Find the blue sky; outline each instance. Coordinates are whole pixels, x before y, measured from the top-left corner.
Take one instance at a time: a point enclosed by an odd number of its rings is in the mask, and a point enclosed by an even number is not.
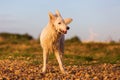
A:
[[[38,38],[39,35],[41,31],[46,25],[49,19],[48,18],[48,12],[50,11],[54,13],[56,9],[58,9],[63,17],[64,18],[70,17],[73,18],[73,22],[69,25],[71,27],[66,36],[68,38],[69,38],[76,35],[80,37],[82,40],[89,41],[93,40],[100,41],[104,41],[112,38],[112,39],[117,41],[120,40],[120,0],[75,0],[77,1],[73,0],[0,0],[0,32],[4,32],[21,33],[21,34],[28,33],[36,38]]]

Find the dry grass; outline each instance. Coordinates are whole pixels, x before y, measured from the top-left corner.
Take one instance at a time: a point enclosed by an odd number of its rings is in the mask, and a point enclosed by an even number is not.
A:
[[[91,64],[108,63],[119,63],[120,61],[120,44],[118,43],[113,44],[103,43],[87,43],[71,42],[73,43],[66,42],[65,47],[65,53],[63,59],[64,57],[64,63],[69,65],[74,65],[74,64],[78,65],[87,64]],[[0,45],[0,59],[9,59],[7,58],[12,57],[11,59],[16,59],[20,57],[24,57],[25,59],[29,58],[34,60],[36,59],[42,61],[42,50],[38,41],[34,40],[32,40],[25,43],[26,42],[16,43],[15,44],[8,42],[10,43],[5,43]],[[51,62],[55,60],[56,60],[54,56],[54,54],[50,54],[49,60],[50,58]],[[55,64],[57,64],[56,61]],[[2,43],[1,41],[0,43]]]

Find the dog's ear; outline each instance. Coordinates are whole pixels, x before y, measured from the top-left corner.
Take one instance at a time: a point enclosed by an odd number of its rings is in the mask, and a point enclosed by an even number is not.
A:
[[[56,9],[56,14],[57,16],[61,16],[60,12],[57,10]]]
[[[55,16],[50,12],[48,13],[50,20],[54,20],[55,18]]]
[[[64,19],[66,25],[71,23],[72,22],[72,18],[68,18]]]

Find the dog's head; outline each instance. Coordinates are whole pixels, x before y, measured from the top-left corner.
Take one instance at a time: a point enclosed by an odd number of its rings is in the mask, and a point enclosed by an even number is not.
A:
[[[50,24],[51,22],[54,28],[55,26],[56,31],[60,32],[58,33],[66,34],[68,32],[66,31],[70,29],[69,26],[67,26],[70,22],[71,24],[72,18],[69,18],[63,19],[59,11],[57,10],[56,9],[56,14],[54,15],[50,12],[49,11]]]

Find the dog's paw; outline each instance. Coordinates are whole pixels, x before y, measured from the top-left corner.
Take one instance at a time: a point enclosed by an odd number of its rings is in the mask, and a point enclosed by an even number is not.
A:
[[[69,73],[65,71],[64,74],[66,75],[70,74]]]
[[[70,74],[68,72],[64,71],[62,71],[62,74],[66,74],[64,75]]]

